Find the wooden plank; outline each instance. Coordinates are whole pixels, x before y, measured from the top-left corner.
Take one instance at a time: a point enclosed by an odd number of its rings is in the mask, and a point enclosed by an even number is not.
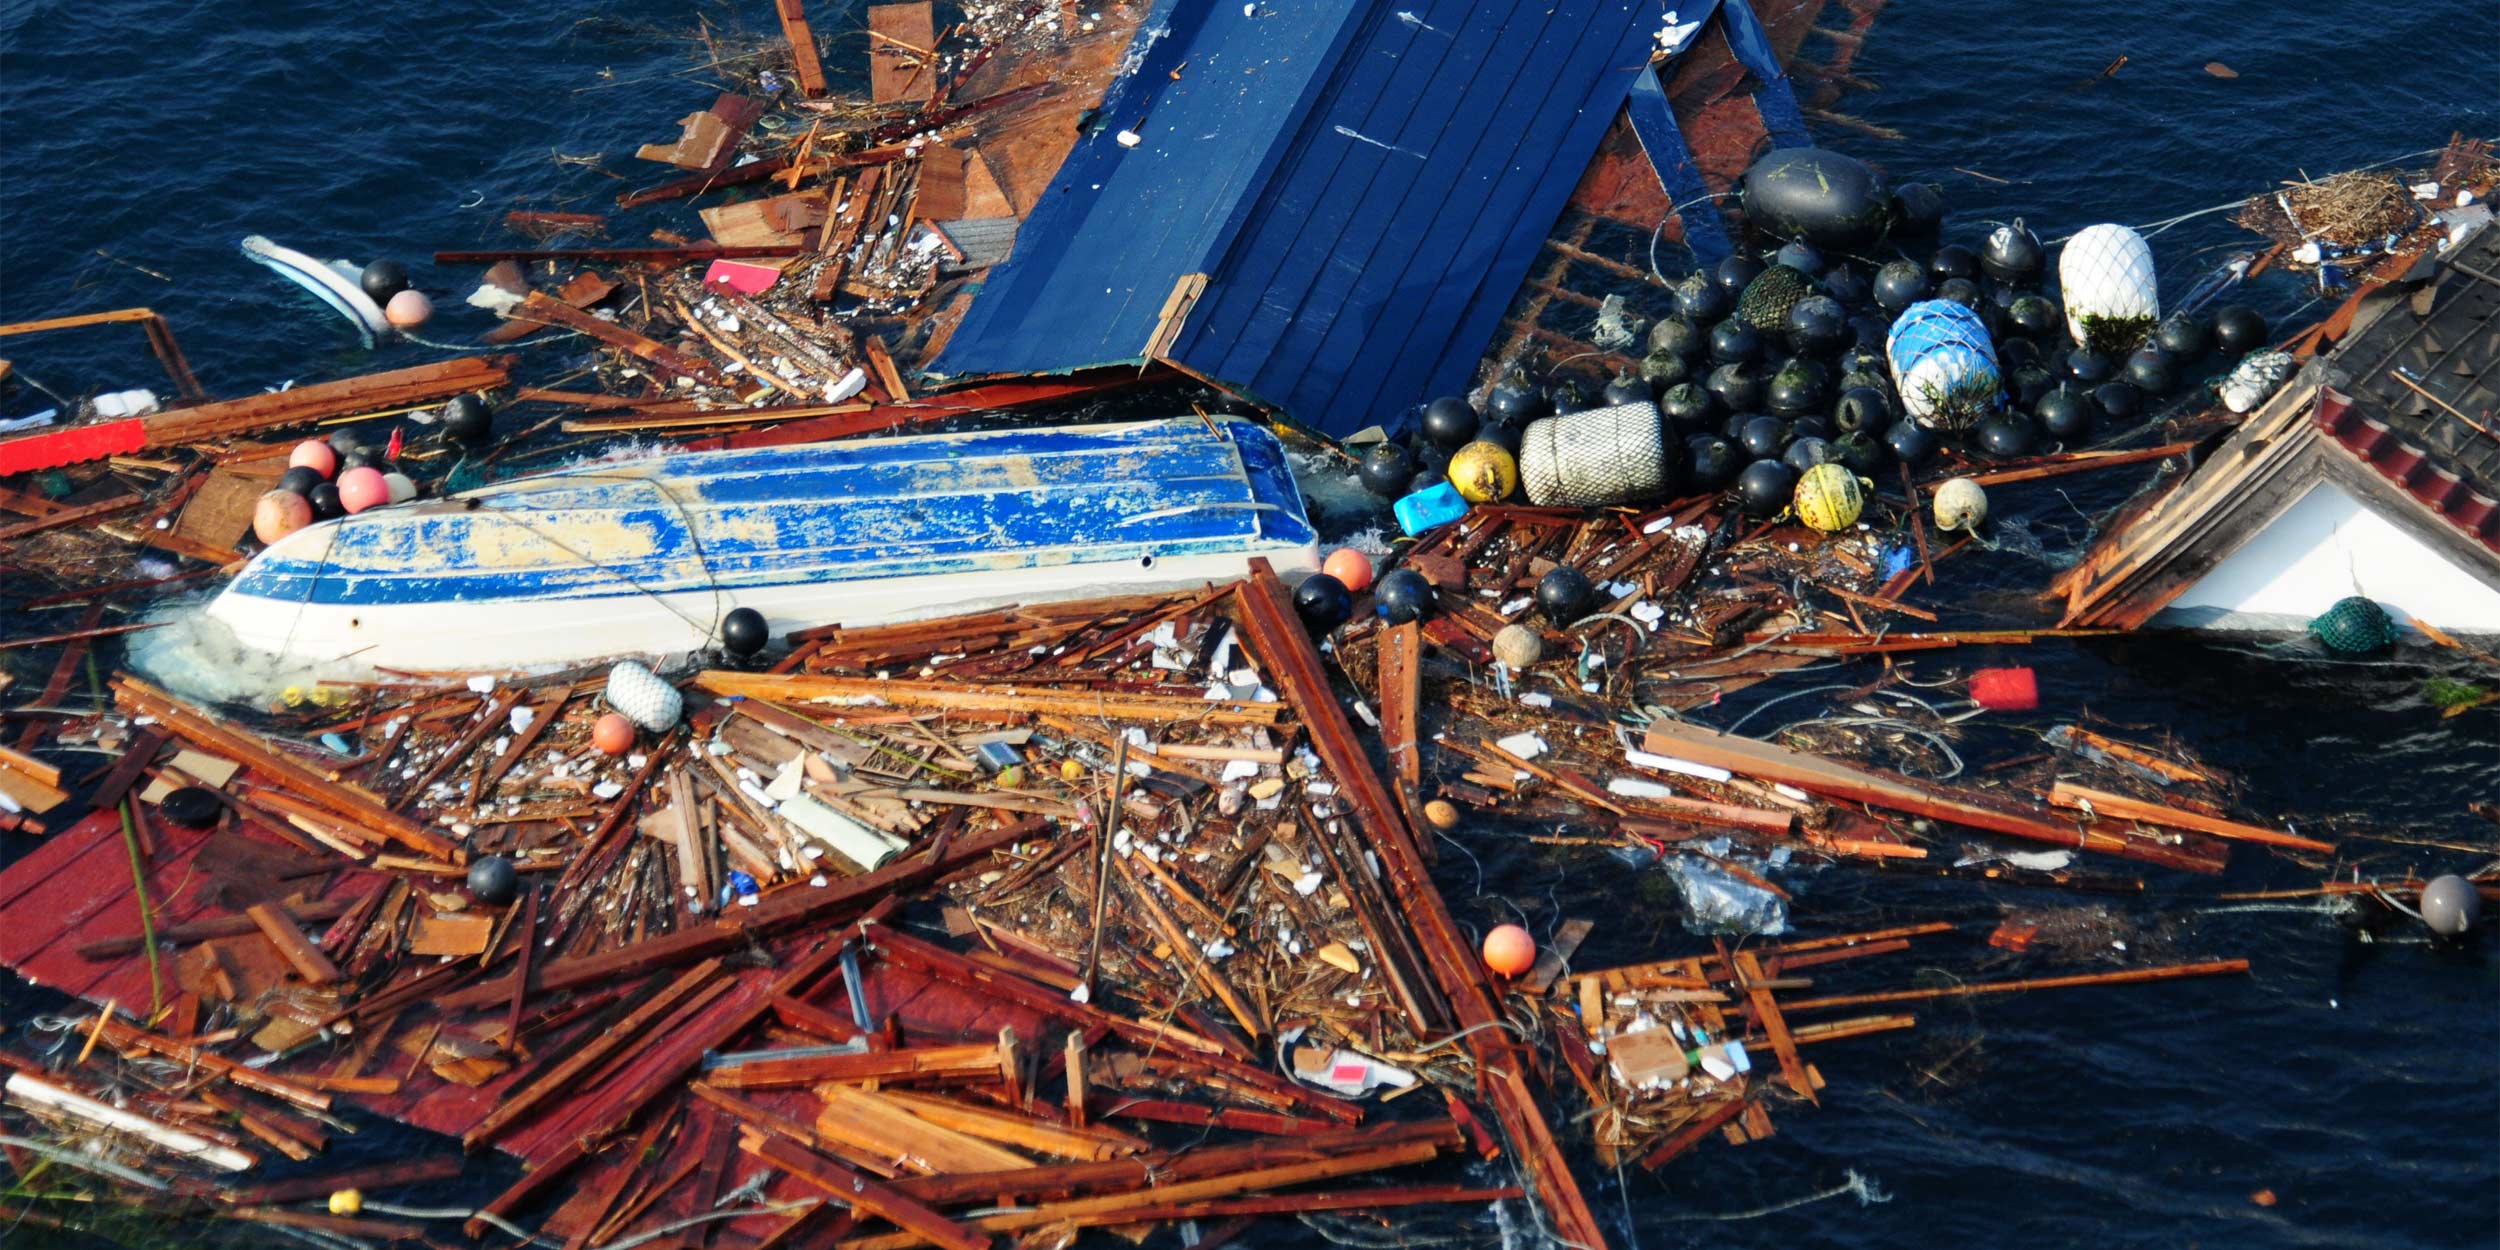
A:
[[[1215,701],[1194,697],[1069,691],[1038,694],[949,683],[875,680],[811,674],[763,674],[713,670],[698,674],[694,683],[710,693],[785,703],[878,704],[971,711],[1030,713],[1155,723],[1200,722],[1215,724],[1273,725],[1283,717],[1282,705]]]
[[[938,847],[893,861],[877,871],[834,881],[826,887],[775,892],[753,908],[735,908],[712,924],[684,929],[596,954],[549,961],[536,978],[541,991],[556,991],[742,949],[756,939],[784,929],[827,924],[986,858],[994,851],[1039,834],[1044,822],[1030,819],[976,835],[960,835]],[[511,977],[500,977],[445,995],[440,1002],[448,1009],[464,1009],[504,1001],[511,992]]]
[[[621,349],[675,377],[684,377],[699,383],[752,392],[753,385],[733,386],[729,379],[707,362],[684,353],[616,323],[605,320],[551,298],[542,292],[533,291],[508,315],[516,319],[536,321],[574,329],[595,340]]]
[[[714,995],[728,987],[718,976],[722,962],[715,957],[689,969],[565,1059],[504,1092],[494,1109],[462,1135],[463,1147],[474,1152],[513,1126],[548,1099],[575,1092],[575,1080],[628,1044],[641,1041],[640,1032],[708,987]]]
[[[913,398],[882,337],[870,333],[859,336],[859,347],[872,375],[890,402],[905,402]]]
[[[1425,1162],[1441,1153],[1438,1144],[1425,1141],[1360,1150],[1309,1161],[1249,1169],[1234,1174],[1148,1187],[1135,1191],[1075,1199],[979,1217],[970,1227],[991,1232],[1005,1232],[1077,1222],[1130,1222],[1132,1212],[1173,1204],[1265,1191]],[[930,1236],[918,1230],[907,1230],[906,1234],[865,1238],[846,1244],[849,1250],[908,1250]],[[1103,1220],[1110,1215],[1128,1218]]]
[[[751,1133],[740,1143],[743,1149],[860,1212],[890,1221],[912,1236],[915,1244],[925,1241],[948,1250],[989,1250],[992,1239],[947,1217],[885,1185],[806,1148],[779,1138],[764,1138]]]
[[[1819,1105],[1819,1099],[1798,1055],[1795,1043],[1770,989],[1765,983],[1769,980],[1755,954],[1748,950],[1721,957],[1731,960],[1757,1019],[1772,1044],[1784,1077],[1792,1091]]]
[[[1545,994],[1566,969],[1568,961],[1593,930],[1593,921],[1572,917],[1561,924],[1551,939],[1541,945],[1536,961],[1522,983],[1531,994]]]
[[[146,448],[157,448],[358,414],[434,403],[463,393],[491,390],[508,383],[511,356],[463,358],[334,381],[294,387],[287,390],[169,411],[145,418]]]
[[[340,971],[320,949],[305,936],[297,922],[275,903],[261,903],[246,908],[246,914],[302,978],[309,984],[325,986],[340,979]]]
[[[479,914],[439,914],[428,911],[418,916],[411,929],[407,949],[411,955],[463,957],[478,955],[486,950],[496,924],[494,916]]]
[[[834,1082],[874,1080],[987,1078],[1004,1080],[1001,1051],[995,1043],[986,1043],[774,1059],[756,1059],[712,1069],[706,1079],[720,1088],[732,1090],[798,1088]]]
[[[942,145],[924,148],[919,164],[918,194],[914,204],[914,212],[922,220],[934,222],[952,221],[966,216],[967,200],[966,175],[970,161],[966,150]]]
[[[882,1093],[841,1085],[828,1085],[818,1091],[824,1105],[813,1124],[820,1141],[837,1146],[890,1162],[917,1175],[1020,1169],[1034,1166],[1033,1160],[978,1137],[951,1129],[919,1116]]]
[[[1379,782],[1337,702],[1308,635],[1290,606],[1290,598],[1267,561],[1253,560],[1251,577],[1237,591],[1245,637],[1268,669],[1269,680],[1300,717],[1317,751],[1364,829],[1446,1002],[1478,1063],[1479,1086],[1493,1106],[1515,1153],[1519,1155],[1561,1238],[1590,1250],[1600,1250],[1609,1243],[1552,1134],[1545,1112],[1527,1086],[1520,1056],[1498,1030],[1501,1019],[1484,968],[1451,917],[1409,829]],[[1438,1032],[1441,1020],[1422,1020],[1418,1025]]]
[[[872,5],[867,8],[867,26],[870,38],[869,61],[871,103],[932,100],[936,87],[934,10],[928,0],[909,3]]]
[[[188,540],[229,550],[250,531],[252,515],[260,496],[273,487],[279,476],[280,465],[274,462],[225,465],[214,470],[182,510],[172,532]]]
[[[2199,832],[2230,840],[2251,842],[2322,855],[2332,854],[2337,848],[2332,844],[2287,833],[2200,814],[2060,781],[2052,789],[2049,802],[2058,807],[2089,811],[2099,817],[2133,821]]]
[[[1723,768],[1760,780],[1783,783],[1821,795],[1901,811],[2037,842],[2152,862],[2194,871],[2215,871],[2218,867],[2197,856],[2151,842],[2059,824],[2021,811],[1983,805],[1930,789],[1897,776],[1848,766],[1773,744],[1729,735],[1684,722],[1652,723],[1643,742],[1647,751]]]
[[[121,677],[113,682],[116,706],[131,714],[155,717],[163,728],[202,748],[239,761],[279,783],[285,789],[355,824],[435,859],[465,863],[465,852],[448,841],[385,807],[360,788],[345,783],[341,772],[322,771],[266,745],[255,735],[213,715],[193,708],[137,678]]]
[[[803,96],[809,98],[821,97],[828,91],[828,84],[814,36],[805,14],[804,0],[775,0],[776,11],[784,34],[792,49],[795,73]]]
[[[1380,635],[1377,656],[1382,743],[1394,776],[1401,808],[1411,822],[1419,817],[1421,767],[1418,716],[1422,633],[1420,623],[1411,621],[1393,626]]]
[[[2047,989],[2142,983],[2248,972],[2250,962],[2243,957],[2194,963],[1998,982],[1965,983],[1940,987],[1796,1000],[1786,1004],[1789,1011],[1819,1010]]]

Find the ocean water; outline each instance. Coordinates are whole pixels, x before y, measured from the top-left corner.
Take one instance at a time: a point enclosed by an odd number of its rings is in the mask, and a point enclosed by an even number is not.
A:
[[[1779,1136],[1744,1149],[1708,1144],[1657,1175],[1581,1172],[1618,1245],[1643,1247],[2470,1247],[2500,1244],[2500,980],[2492,942],[2438,950],[2411,929],[2291,904],[2259,908],[2213,902],[2216,883],[2155,878],[2143,897],[2019,890],[1836,869],[1795,878],[1797,928],[1827,933],[1937,917],[1969,922],[1966,936],[1817,975],[1834,990],[1896,987],[1932,974],[2005,977],[2067,968],[1993,955],[1977,940],[2005,911],[2106,906],[2112,960],[2249,956],[2250,977],[1923,1004],[1917,1032],[1822,1046],[1823,1107],[1779,1110]],[[236,251],[251,232],[327,257],[405,259],[442,311],[426,337],[458,344],[489,324],[460,303],[476,275],[423,263],[430,250],[512,239],[497,223],[512,208],[607,211],[616,193],[666,173],[630,157],[718,89],[696,50],[707,26],[729,56],[772,23],[770,4],[615,3],[516,7],[420,0],[391,5],[43,3],[0,2],[0,127],[12,159],[0,202],[0,321],[144,304],[170,316],[201,379],[220,395],[439,358],[416,344],[364,353],[338,318]],[[2500,20],[2488,3],[2124,6],[1897,0],[1872,29],[1841,110],[1902,134],[1896,142],[1829,128],[1823,141],[1950,190],[1952,237],[1975,245],[1987,222],[2020,216],[2050,237],[2096,221],[2149,223],[2224,204],[2278,182],[2436,147],[2453,132],[2500,135],[2490,58]],[[2043,678],[2041,712],[1974,722],[1960,748],[1974,767],[2039,751],[2037,730],[2085,715],[2138,739],[2172,738],[2237,779],[2244,809],[2308,830],[2490,846],[2493,833],[2465,804],[2500,797],[2500,733],[2491,710],[2442,721],[2420,693],[2427,677],[2471,673],[2419,649],[2363,666],[2247,644],[2145,637],[1963,653],[1913,669],[1929,681],[1980,663],[2034,664]],[[1650,877],[1485,832],[1444,853],[1440,879],[1466,923],[1601,918],[1580,962],[1591,966],[1692,950]],[[2037,540],[1947,566],[1948,623],[2038,623],[2030,592],[2137,480],[2120,473],[1999,492],[1999,514]],[[8,343],[21,372],[67,395],[157,382],[138,334],[107,328]],[[2253,241],[2214,212],[2154,237],[2165,285],[2177,290]],[[1518,1210],[1402,1220],[1403,1232],[1475,1245],[1531,1242]],[[2471,871],[2491,857],[2360,837],[2349,846],[2376,873]],[[810,9],[835,67],[861,63],[856,11],[819,2]],[[2290,887],[2312,878],[2246,853],[2221,888]],[[2269,277],[2242,296],[2282,322],[2311,300],[2295,280]],[[692,222],[683,204],[612,216],[612,239]],[[1889,1201],[1837,1197],[1753,1217],[1856,1175]],[[1324,1247],[1320,1232],[1270,1220],[1255,1245]],[[527,351],[531,369],[562,373],[581,349],[563,339]],[[499,1168],[484,1163],[468,1183],[425,1196],[458,1203],[490,1194]],[[377,1124],[356,1148],[386,1154],[415,1144]],[[1802,698],[1755,719],[1749,731],[1816,710]],[[22,1019],[42,998],[0,992],[0,1009]],[[36,1239],[0,1221],[0,1240]]]

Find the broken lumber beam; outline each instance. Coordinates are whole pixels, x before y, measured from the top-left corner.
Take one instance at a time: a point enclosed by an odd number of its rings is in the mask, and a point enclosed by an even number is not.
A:
[[[324,771],[275,749],[254,733],[180,701],[160,689],[136,678],[120,677],[112,683],[116,706],[130,715],[153,717],[164,729],[208,751],[238,761],[281,785],[298,798],[432,858],[461,864],[467,859],[460,847],[389,809],[363,789],[346,782],[339,771]]]
[[[808,99],[823,96],[829,89],[814,36],[805,14],[804,0],[775,0],[775,6],[785,37],[791,45],[796,75],[802,95]]]
[[[103,1039],[123,1051],[144,1050],[226,1079],[235,1084],[316,1111],[328,1111],[333,1103],[329,1096],[289,1080],[281,1078],[207,1052],[194,1046],[168,1039],[114,1019],[108,1012],[97,1026]]]
[[[2332,854],[2336,848],[2332,844],[2284,832],[2187,811],[2061,781],[2055,784],[2048,799],[2056,807],[2087,811],[2097,817],[2126,820],[2199,832],[2230,840],[2250,842],[2317,854]]]
[[[2191,849],[2060,823],[2011,806],[2001,807],[1943,793],[1894,774],[1850,766],[1767,742],[1733,736],[1689,723],[1653,722],[1643,740],[1646,751],[1722,768],[1758,780],[1782,783],[1832,799],[1857,802],[2041,843],[2203,872],[2219,871],[2220,863]]]
[[[873,872],[835,880],[826,887],[780,890],[765,897],[755,907],[733,909],[713,923],[643,940],[597,954],[547,961],[532,977],[533,984],[540,993],[564,990],[634,972],[667,967],[744,948],[755,938],[792,927],[835,925],[852,912],[916,889],[987,857],[990,853],[1041,833],[1044,822],[1035,817],[980,834],[959,836],[927,851],[900,858]],[[444,995],[440,1005],[456,1010],[508,1002],[514,978],[507,975]]]
[[[748,1133],[741,1141],[741,1148],[858,1211],[888,1221],[903,1229],[913,1244],[933,1244],[948,1250],[988,1250],[993,1239],[945,1216],[880,1181],[862,1175],[825,1156],[784,1139]]]
[[[671,375],[702,384],[747,390],[733,385],[729,379],[709,363],[625,327],[571,306],[538,291],[533,291],[507,315],[514,320],[533,321],[573,329],[597,341],[627,352]]]
[[[1437,1156],[1442,1149],[1432,1142],[1414,1142],[1333,1155],[1316,1160],[1258,1168],[1192,1181],[1151,1185],[1138,1190],[1044,1204],[1040,1206],[977,1217],[968,1226],[981,1232],[1003,1232],[1073,1223],[1128,1223],[1137,1218],[1133,1213],[1177,1204],[1265,1191],[1425,1162]],[[863,1238],[845,1244],[848,1250],[906,1250],[932,1241],[914,1229],[904,1233]]]
[[[321,950],[306,937],[297,921],[285,909],[274,903],[259,903],[246,908],[246,915],[304,981],[312,985],[329,985],[340,979],[340,971]]]
[[[806,703],[878,705],[972,711],[1029,713],[1162,723],[1183,722],[1221,724],[1273,725],[1282,717],[1279,704],[1213,701],[1193,696],[1165,696],[1073,691],[1038,694],[948,683],[891,681],[806,674],[773,674],[712,670],[698,674],[694,683],[710,693],[789,704]]]
[[[1271,564],[1255,558],[1250,577],[1236,588],[1243,632],[1268,670],[1271,684],[1300,717],[1316,751],[1366,834],[1430,971],[1478,1063],[1478,1081],[1562,1240],[1590,1250],[1602,1250],[1609,1242],[1551,1132],[1549,1116],[1526,1085],[1522,1056],[1501,1030],[1498,999],[1472,946],[1458,929],[1430,875],[1412,830],[1379,780],[1336,699],[1313,646]]]
[[[1259,1140],[1223,1145],[1201,1145],[1169,1155],[1150,1154],[1134,1158],[1051,1165],[998,1172],[947,1174],[913,1178],[895,1183],[898,1190],[921,1201],[940,1206],[1011,1198],[1027,1202],[1057,1200],[1092,1194],[1127,1192],[1155,1185],[1190,1181],[1290,1163],[1314,1161],[1360,1149],[1428,1143],[1445,1152],[1462,1148],[1465,1139],[1454,1120],[1436,1119],[1330,1130],[1301,1137]]]
[[[436,264],[492,264],[507,260],[525,264],[544,262],[586,262],[657,265],[670,267],[719,259],[755,259],[791,257],[808,254],[805,245],[785,244],[726,246],[712,243],[669,247],[566,248],[445,250],[434,253]]]
[[[2245,957],[2183,964],[1996,982],[1966,983],[1946,986],[1796,1000],[1783,1004],[1788,1012],[1818,1010],[2049,989],[2155,982],[2187,978],[2246,973],[2250,966]]]
[[[872,1080],[971,1078],[1004,1079],[1006,1072],[1001,1046],[994,1042],[843,1054],[810,1055],[790,1058],[759,1057],[714,1068],[706,1079],[722,1089],[743,1090],[808,1087],[816,1084]]]
[[[249,916],[238,915],[210,918],[157,928],[153,934],[160,945],[194,942],[221,937],[236,936],[258,931],[258,924]],[[145,934],[133,934],[99,939],[79,945],[74,951],[82,960],[98,962],[125,957],[143,951],[147,940]],[[357,904],[357,900],[334,897],[297,905],[289,904],[288,911],[302,922],[335,920]]]
[[[427,404],[463,393],[493,389],[508,382],[511,356],[463,358],[160,412],[146,416],[44,431],[0,440],[0,475],[9,474],[348,416]]]

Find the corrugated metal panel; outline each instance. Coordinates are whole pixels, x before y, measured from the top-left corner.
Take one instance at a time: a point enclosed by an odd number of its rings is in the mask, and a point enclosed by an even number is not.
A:
[[[1133,65],[1107,92],[1092,133],[1081,139],[1020,231],[1017,254],[991,274],[933,369],[953,375],[1052,372],[1141,360],[1164,303],[1180,276],[1207,271],[1236,213],[1300,125],[1313,91],[1345,49],[1344,30],[1368,7],[1359,0],[1332,0],[1284,7],[1238,0],[1158,0],[1130,54]],[[1141,138],[1134,148],[1117,142],[1124,129]]]
[[[1055,371],[1140,358],[1177,280],[1201,272],[1210,279],[1167,354],[1192,370],[1242,388],[1311,426],[1344,433],[1430,394],[1461,389],[1652,47],[1661,12],[1642,0],[1376,0],[1284,15],[1198,0],[1171,0],[1144,28],[1163,31],[1105,101],[1100,132],[1080,145],[1021,234],[1016,257],[996,269],[935,368],[954,374]],[[1136,149],[1120,148],[1111,132],[1127,127],[1144,137]]]
[[[1297,150],[1262,191],[1174,349],[1174,358],[1206,375],[1237,383],[1304,422],[1341,434],[1425,397],[1464,387],[1496,325],[1648,55],[1658,16],[1655,6],[1627,0],[1527,0],[1515,4],[1440,1],[1420,11],[1380,5],[1297,138]]]

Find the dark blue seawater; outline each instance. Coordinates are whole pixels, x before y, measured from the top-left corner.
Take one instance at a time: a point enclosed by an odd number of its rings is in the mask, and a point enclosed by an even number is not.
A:
[[[1825,933],[1938,916],[1971,922],[1972,937],[1817,977],[1835,990],[1896,988],[1928,967],[1995,978],[2068,970],[2070,963],[1995,957],[1975,940],[2003,910],[2109,906],[2127,959],[2253,958],[2249,978],[1925,1004],[1917,1032],[1823,1046],[1813,1057],[1830,1080],[1821,1109],[1781,1109],[1774,1140],[1740,1149],[1708,1144],[1659,1175],[1585,1176],[1620,1245],[1643,1247],[2470,1247],[2500,1244],[2500,984],[2491,944],[2435,951],[2400,924],[2367,941],[2352,923],[2296,906],[2238,910],[2209,900],[2215,884],[2156,879],[2142,899],[2029,891],[1834,870],[1797,879],[1799,928]],[[510,239],[497,223],[513,207],[603,212],[616,192],[666,173],[630,157],[719,89],[694,53],[696,29],[769,31],[770,4],[603,3],[598,5],[157,3],[0,3],[0,123],[10,162],[0,198],[0,321],[145,303],[171,316],[201,378],[220,395],[437,358],[419,345],[363,353],[336,318],[235,250],[250,232],[327,257],[407,259],[442,311],[427,337],[456,344],[488,324],[460,303],[475,274],[421,263],[430,250]],[[1855,70],[1874,85],[1838,107],[1905,136],[1891,143],[1836,129],[1824,141],[1951,190],[1953,237],[1975,245],[1986,221],[2022,216],[2049,237],[2098,221],[2149,223],[2228,202],[2278,182],[2436,147],[2453,131],[2500,135],[2491,58],[2500,19],[2486,0],[2287,6],[2236,0],[2165,6],[1898,1],[1876,23]],[[2245,809],[2310,829],[2491,845],[2467,802],[2500,798],[2500,733],[2490,710],[2443,722],[2421,695],[2424,678],[2455,666],[2415,650],[2380,665],[2332,665],[2220,642],[2148,638],[1964,653],[1916,668],[1931,679],[1981,663],[2033,663],[2043,673],[2043,711],[1974,724],[1962,750],[1975,766],[2038,751],[2037,729],[2086,714],[2142,740],[2169,736],[2239,780]],[[1445,858],[1441,878],[1466,922],[1602,917],[1581,963],[1605,964],[1692,950],[1658,893],[1614,865],[1481,835]],[[157,383],[138,335],[101,330],[7,344],[21,371],[66,394]],[[2045,560],[2013,549],[1949,566],[1950,622],[2037,623]],[[1997,507],[2055,557],[2136,479],[2000,491]],[[2176,292],[2251,239],[2212,213],[2155,237],[2166,289]],[[2490,857],[2356,839],[2370,872],[2470,871]],[[1839,1198],[1753,1219],[1719,1220],[1836,1186],[1854,1169],[1892,1198],[1874,1206]],[[810,7],[836,66],[860,63],[855,13],[821,2]],[[2315,878],[2244,853],[2228,888],[2290,887]],[[2270,277],[2242,295],[2280,320],[2309,302],[2294,280]],[[613,238],[693,223],[679,204],[614,218]],[[1486,1219],[1434,1217],[1406,1227],[1488,1243],[1498,1234]],[[1271,1247],[1329,1244],[1290,1223],[1270,1222],[1253,1239]],[[578,345],[533,348],[533,367],[560,371]],[[474,1201],[493,1188],[484,1174],[429,1198]],[[357,1149],[407,1150],[407,1138],[376,1125]]]

